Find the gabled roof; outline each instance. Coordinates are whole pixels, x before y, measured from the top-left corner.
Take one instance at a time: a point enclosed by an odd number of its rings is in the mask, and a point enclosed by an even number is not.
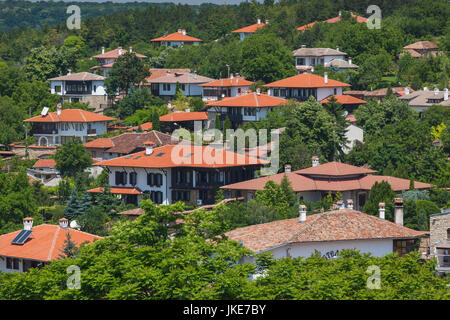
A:
[[[360,16],[356,15],[352,12],[351,11],[351,16],[356,19],[358,23],[365,23],[369,20],[367,18]],[[305,31],[312,28],[315,23],[317,23],[317,21],[315,21],[297,28],[297,30],[301,31]],[[323,22],[330,23],[335,23],[340,21],[341,20],[341,16],[339,13],[339,16],[323,21]]]
[[[325,83],[324,79],[325,78],[314,74],[307,73],[303,73],[284,79],[280,80],[264,85],[264,87],[287,88],[311,88],[334,87],[340,87],[351,86],[345,83],[334,80],[328,78],[328,83]]]
[[[109,117],[95,113],[84,110],[78,109],[63,109],[60,116],[57,116],[57,112],[51,112],[44,116],[41,115],[33,117],[29,119],[24,120],[24,122],[89,122],[112,121],[117,119]]]
[[[155,38],[149,41],[154,42],[164,42],[168,41],[183,42],[201,42],[204,40],[190,36],[189,36],[185,33],[184,35],[181,29],[177,32],[173,33],[160,37]]]
[[[207,112],[187,112],[178,111],[170,113],[169,113],[160,117],[159,120],[162,122],[175,122],[190,121],[194,121],[207,120],[208,116]]]
[[[439,49],[439,47],[433,43],[429,41],[419,41],[412,44],[402,47],[405,49],[422,50],[429,49]]]
[[[273,107],[288,103],[288,101],[284,99],[263,94],[258,94],[253,92],[245,95],[236,96],[236,97],[225,98],[219,101],[215,101],[208,104],[207,107],[221,106],[226,107]]]
[[[335,67],[341,69],[356,69],[360,66],[357,65],[341,59],[334,59],[324,64],[324,67],[328,68],[331,67]]]
[[[95,74],[87,72],[81,72],[77,73],[71,73],[66,75],[48,79],[50,81],[102,81],[106,78],[105,77]]]
[[[242,241],[243,246],[258,254],[263,251],[284,245],[298,243],[330,242],[334,241],[355,240],[396,239],[413,239],[425,236],[424,232],[417,231],[401,226],[390,221],[381,219],[358,211],[347,209],[341,209],[307,216],[306,221],[300,223],[298,218],[274,221],[269,223],[254,225],[236,229],[224,234],[231,240]]]
[[[298,31],[305,31],[311,29],[317,21],[312,22],[310,23],[297,28]]]
[[[125,50],[127,49],[123,49],[120,47],[117,48],[112,50],[104,53],[102,54],[95,55],[94,58],[109,59],[116,59],[120,56],[119,54],[119,50],[123,51],[122,52],[121,56],[122,55],[129,51]],[[135,52],[131,52],[133,53],[139,58],[147,58],[147,56]]]
[[[338,176],[359,175],[364,174],[375,173],[376,171],[343,163],[333,161],[335,162],[330,162],[313,167],[308,168],[295,171],[295,173],[305,175],[311,175],[332,176]]]
[[[250,81],[249,81],[244,78],[236,77],[232,78],[228,78],[216,80],[208,83],[201,84],[200,86],[203,87],[235,87],[246,86],[250,86],[254,83]]]
[[[364,104],[368,103],[366,101],[355,97],[350,95],[334,95],[326,98],[319,102],[322,103],[327,103],[330,101],[331,97],[334,97],[337,101],[338,102],[344,105],[347,104]]]
[[[232,31],[232,33],[254,33],[259,29],[265,26],[265,23],[261,22],[258,25],[258,23],[248,26]]]
[[[138,152],[133,154],[98,162],[96,166],[119,167],[160,168],[182,167],[205,168],[221,168],[251,165],[262,165],[269,162],[220,149],[215,149],[208,146],[197,146],[178,144],[180,145],[167,145],[155,148],[151,155],[146,155],[146,151]]]
[[[176,68],[178,69],[172,68],[152,68],[148,71],[150,71],[150,76],[145,79],[147,82],[157,78],[171,74],[189,73],[190,71],[190,69],[184,68]]]
[[[33,166],[33,168],[54,168],[56,165],[56,161],[53,159],[39,159]]]
[[[293,53],[294,57],[303,56],[312,56],[316,57],[327,56],[347,56],[347,53],[333,49],[329,48],[309,48],[303,47],[293,51]]]
[[[0,255],[3,256],[13,257],[41,261],[49,261],[57,259],[62,252],[59,250],[63,248],[67,233],[71,234],[71,240],[75,242],[77,246],[86,241],[91,242],[98,239],[102,239],[102,237],[69,228],[67,229],[63,229],[58,225],[42,224],[32,228],[32,233],[29,239],[22,245],[15,245],[11,244],[12,240],[18,235],[21,230],[2,235],[0,235]]]
[[[143,131],[148,131],[152,129],[152,122],[147,122],[142,124],[139,126],[139,125],[128,129],[127,131],[137,131],[139,128],[140,127]]]
[[[426,90],[428,91],[420,90],[414,92],[407,95],[404,95],[398,98],[400,100],[407,100],[410,107],[430,107],[434,105],[450,106],[450,99],[444,100],[444,91],[438,91],[436,95],[434,91]],[[441,102],[428,102],[429,100],[433,101],[438,100]]]
[[[123,194],[138,195],[142,194],[141,190],[139,188],[135,187],[110,187],[110,193],[113,194]],[[100,187],[96,188],[88,190],[88,192],[93,193],[102,193],[105,191],[103,187]]]
[[[164,75],[164,76],[152,78],[150,77],[147,81],[146,79],[146,83],[150,84],[153,83],[172,83],[177,84],[175,83],[186,84],[195,84],[208,83],[214,81],[214,79],[207,77],[188,72],[189,73],[172,73]]]
[[[86,143],[83,145],[87,148],[99,148],[106,149],[110,148],[114,146],[114,144],[111,138],[99,138],[94,140],[93,140]]]

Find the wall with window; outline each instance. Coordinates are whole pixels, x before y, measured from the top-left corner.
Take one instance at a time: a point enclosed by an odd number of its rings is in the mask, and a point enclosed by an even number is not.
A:
[[[19,272],[23,272],[23,263],[22,259],[10,257],[0,256],[0,271],[6,273]]]
[[[183,91],[184,96],[202,96],[202,87],[199,86],[199,84],[184,84],[180,83],[180,86]],[[176,83],[160,83],[159,86],[159,95],[164,96],[174,96],[176,92]]]
[[[309,56],[295,56],[295,60],[296,66],[302,65],[307,66],[314,66],[320,64],[324,64],[330,61],[335,59],[344,60],[344,56],[313,56],[315,57]]]

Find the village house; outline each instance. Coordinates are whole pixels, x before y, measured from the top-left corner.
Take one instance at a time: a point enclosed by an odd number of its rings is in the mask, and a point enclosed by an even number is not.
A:
[[[255,178],[255,171],[268,162],[228,151],[207,146],[194,146],[189,144],[169,145],[154,148],[154,143],[149,141],[145,143],[146,150],[132,154],[100,162],[95,165],[109,168],[109,184],[111,188],[111,193],[119,195],[124,198],[126,203],[138,205],[145,195],[157,204],[171,204],[177,201],[183,201],[189,204],[198,205],[214,203],[216,190],[221,186],[232,183]],[[103,192],[102,188],[96,188],[88,191],[94,193]]]
[[[241,124],[252,121],[255,122],[265,119],[267,112],[278,106],[285,105],[288,101],[282,98],[275,97],[260,93],[259,88],[258,91],[229,98],[224,98],[221,100],[209,103],[206,107],[208,114],[208,118],[210,122],[215,121],[217,114],[219,117],[220,124],[215,124],[215,128],[219,129],[223,127],[223,123],[227,117],[230,120],[232,129],[236,129]]]
[[[384,215],[385,205],[380,202],[379,218],[353,209],[353,200],[347,200],[347,209],[342,202],[339,209],[307,216],[306,205],[299,205],[299,217],[239,228],[224,234],[231,240],[238,241],[246,248],[255,253],[244,258],[242,262],[254,263],[258,253],[271,252],[276,259],[288,257],[309,257],[317,252],[323,257],[329,259],[338,258],[341,251],[345,249],[356,249],[363,253],[369,253],[373,256],[379,257],[396,252],[401,256],[418,249],[418,239],[425,237],[425,233],[407,228],[403,226],[403,204],[402,199],[395,199],[395,222],[387,221]]]
[[[56,161],[53,159],[39,159],[33,166],[32,168],[27,169],[27,174],[34,179],[41,182],[45,187],[53,187],[58,185],[61,179],[59,171],[56,168]]]
[[[24,228],[22,230],[0,235],[0,272],[10,273],[13,272],[25,272],[32,268],[40,268],[59,258],[63,255],[64,242],[67,238],[67,234],[70,234],[72,240],[78,247],[83,243],[91,243],[98,239],[102,239],[102,237],[69,228],[69,222],[66,218],[59,219],[60,225],[43,224],[33,227],[33,218],[23,218]]]
[[[439,272],[450,274],[450,209],[445,209],[441,213],[430,215],[430,256],[438,259],[438,263],[437,270]]]
[[[268,95],[288,99],[295,99],[299,101],[307,101],[311,95],[318,101],[320,101],[332,95],[343,95],[343,87],[349,87],[350,85],[336,80],[328,79],[328,75],[326,71],[323,77],[314,74],[306,73],[299,74],[288,78],[277,81],[264,85],[264,87],[268,88]]]
[[[44,108],[42,114],[23,121],[26,123],[30,123],[32,127],[30,132],[36,139],[38,146],[50,146],[61,145],[73,137],[78,137],[84,144],[88,137],[95,137],[107,132],[107,127],[108,123],[116,119],[80,109],[62,109],[61,105],[58,105],[57,112],[52,112],[48,113],[48,108]]]
[[[127,51],[119,47],[110,51],[105,52],[105,47],[101,47],[101,54],[96,55],[92,58],[96,58],[99,64],[91,68],[91,70],[99,70],[103,72],[104,77],[109,77],[109,74],[115,62],[119,57],[127,52]],[[144,55],[140,54],[133,51],[132,47],[129,47],[129,52],[135,54],[137,58],[143,59],[148,58]]]
[[[328,64],[333,61],[343,61],[347,65],[349,64],[344,60],[347,55],[345,52],[340,52],[338,47],[336,50],[328,48],[307,48],[306,45],[302,45],[300,49],[294,50],[293,53],[295,60],[295,65],[298,73],[309,72],[313,71],[314,66],[321,64],[323,65]]]
[[[203,91],[202,94],[204,102],[220,100],[224,98],[235,97],[241,95],[246,94],[250,92],[250,88],[253,82],[249,81],[244,78],[241,78],[238,74],[236,75],[231,74],[229,78],[221,79],[211,82],[199,85],[201,86]]]
[[[208,113],[204,111],[196,112],[190,112],[189,108],[184,111],[175,111],[159,117],[160,121],[161,131],[166,132],[170,134],[175,130],[180,128],[184,128],[190,131],[194,131],[196,122],[200,124],[202,128],[209,128],[208,121]]]
[[[158,37],[151,40],[149,41],[162,45],[174,47],[180,47],[184,45],[199,45],[203,40],[190,36],[188,36],[185,29],[178,29],[178,31],[174,33],[169,34]]]
[[[415,58],[426,57],[430,55],[437,55],[439,52],[439,47],[433,43],[429,41],[419,41],[412,44],[403,47],[404,51],[400,54],[400,56],[406,53],[408,53],[413,57]]]
[[[324,64],[324,68],[329,68],[335,70],[339,72],[344,72],[350,70],[355,70],[359,68],[359,66],[353,63],[352,64],[352,59],[349,58],[348,60],[334,59]]]
[[[59,95],[63,103],[66,102],[78,102],[87,103],[89,107],[97,109],[104,109],[110,106],[111,103],[108,99],[104,83],[105,77],[96,74],[85,72],[73,73],[69,70],[68,75],[48,79],[50,85],[51,93]]]
[[[379,102],[381,102],[386,98],[389,88],[381,88],[374,90],[370,91],[362,90],[348,90],[343,92],[343,95],[349,95],[359,99],[364,99],[362,100],[368,101],[369,99],[373,99]],[[409,87],[391,87],[392,94],[398,98],[409,94],[415,91]]]
[[[420,115],[429,108],[434,105],[446,106],[450,106],[450,101],[448,97],[448,89],[446,88],[441,91],[436,88],[432,91],[425,87],[423,90],[418,90],[412,93],[405,94],[397,99],[407,101],[411,108],[418,111]]]
[[[92,158],[98,161],[106,160],[134,153],[145,150],[144,143],[148,141],[152,142],[157,146],[172,144],[176,144],[180,141],[167,134],[154,130],[147,132],[140,132],[126,133],[110,138],[99,138],[84,144],[87,150],[92,154]]]
[[[362,167],[358,167],[338,162],[331,162],[320,165],[318,157],[314,156],[312,159],[312,167],[291,172],[290,166],[286,165],[285,172],[227,185],[221,187],[225,192],[225,197],[243,197],[249,200],[255,197],[256,190],[263,190],[268,180],[271,180],[279,184],[285,175],[290,182],[292,189],[296,193],[299,200],[313,202],[317,202],[324,198],[330,193],[334,196],[337,192],[341,192],[343,201],[352,200],[356,209],[361,211],[369,196],[370,190],[375,183],[385,181],[389,183],[393,191],[397,193],[408,190],[410,185],[410,180],[389,176],[374,175],[375,171]],[[432,188],[430,184],[415,181],[414,184],[414,189],[427,189]]]
[[[232,33],[239,33],[240,37],[240,41],[243,41],[246,37],[250,36],[263,27],[269,23],[269,19],[268,21],[266,18],[265,23],[260,22],[262,21],[258,17],[257,22],[258,23],[248,26],[232,31]]]
[[[302,31],[303,32],[308,30],[312,28],[317,22],[318,21],[315,21],[297,28],[298,31]],[[358,23],[367,23],[368,19],[364,17],[360,16],[357,15],[352,12],[350,13],[352,18],[355,18]],[[339,11],[338,16],[324,21],[322,22],[329,23],[335,23],[341,21],[342,14],[341,11]]]

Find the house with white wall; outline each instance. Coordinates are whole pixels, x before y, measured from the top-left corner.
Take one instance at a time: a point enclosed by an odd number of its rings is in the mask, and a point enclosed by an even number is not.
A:
[[[320,101],[332,95],[342,95],[343,89],[345,87],[349,87],[350,85],[336,80],[328,79],[328,75],[326,71],[323,77],[314,74],[306,73],[299,74],[285,79],[280,80],[264,85],[264,87],[268,88],[268,94],[271,96],[287,99],[295,99],[299,101],[307,101],[311,95],[318,101]]]
[[[116,119],[114,118],[80,109],[62,109],[61,105],[58,105],[57,112],[50,112],[46,109],[39,115],[23,121],[32,125],[30,133],[35,137],[37,145],[42,146],[50,146],[61,145],[73,137],[79,138],[83,143],[86,142],[88,137],[95,137],[107,132],[108,123]]]
[[[347,201],[347,209],[342,204],[339,209],[317,214],[307,215],[306,206],[300,204],[299,217],[295,218],[248,226],[230,231],[224,234],[231,240],[237,241],[255,254],[245,257],[243,262],[255,263],[256,255],[265,252],[271,252],[276,259],[290,257],[294,258],[301,257],[309,257],[317,252],[326,259],[338,258],[342,250],[349,249],[356,249],[363,253],[368,253],[375,257],[379,257],[396,252],[400,257],[417,249],[416,240],[426,236],[424,232],[412,230],[403,226],[403,206],[402,199],[396,199],[395,208],[395,222],[387,221],[384,216],[384,203],[380,210],[379,218],[353,209],[353,204],[351,200]]]
[[[239,74],[235,75],[231,74],[229,78],[220,79],[207,83],[201,85],[203,92],[202,91],[203,100],[207,102],[220,100],[224,98],[235,97],[240,95],[244,95],[250,92],[250,88],[253,83],[252,82],[240,77]]]
[[[299,49],[292,51],[295,59],[295,65],[298,72],[300,73],[312,70],[314,66],[321,64],[324,65],[329,63],[335,60],[340,60],[345,61],[345,57],[347,56],[347,53],[339,51],[339,48],[336,48],[336,50],[328,48],[307,48],[306,45],[302,45]]]
[[[177,32],[161,36],[150,40],[151,42],[160,44],[161,45],[169,46],[174,47],[180,47],[184,45],[198,45],[204,40],[190,36],[188,36],[185,29],[178,29]]]
[[[33,166],[32,168],[27,169],[27,175],[34,179],[41,182],[44,186],[49,187],[53,187],[58,185],[61,179],[60,172],[56,168],[56,161],[53,159],[39,159]]]
[[[251,25],[235,30],[232,31],[232,33],[238,33],[240,36],[240,41],[242,41],[247,37],[252,35],[258,30],[262,28],[269,23],[269,20],[266,19],[264,24],[258,17],[256,24]]]
[[[98,60],[98,65],[91,67],[91,70],[97,70],[95,71],[103,73],[104,77],[109,77],[109,74],[116,60],[121,56],[127,52],[127,50],[121,47],[105,52],[105,47],[101,47],[101,53],[92,57]],[[135,54],[137,58],[143,59],[147,58],[146,56],[138,53],[134,52],[132,47],[129,47],[129,52]]]
[[[449,94],[448,93],[448,88],[444,88],[441,92],[437,87],[432,91],[425,87],[423,90],[418,90],[411,93],[407,90],[405,94],[397,98],[400,100],[407,101],[410,107],[411,108],[419,112],[420,114],[428,109],[433,105],[450,106]]]

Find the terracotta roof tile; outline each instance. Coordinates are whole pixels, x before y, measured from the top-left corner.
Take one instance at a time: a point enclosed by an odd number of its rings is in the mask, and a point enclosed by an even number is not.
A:
[[[329,163],[322,164],[315,167],[311,167],[295,171],[295,173],[305,175],[310,175],[333,176],[359,175],[363,174],[375,173],[376,171],[339,162],[327,162]]]
[[[119,53],[120,48],[122,51],[122,55],[127,52],[129,52],[125,49],[123,49],[119,47],[118,48],[111,50],[102,54],[95,55],[94,58],[109,59],[116,59],[120,56]],[[132,52],[139,58],[147,58],[146,56],[135,52]]]
[[[53,159],[39,159],[33,166],[33,168],[54,168],[56,164],[56,161]]]
[[[150,71],[150,76],[146,78],[146,81],[149,81],[160,77],[165,76],[169,74],[182,73],[190,73],[190,69],[185,68],[183,69],[177,68],[179,69],[157,68],[152,68],[148,71]]]
[[[213,81],[208,83],[200,84],[201,87],[229,87],[246,86],[250,86],[254,83],[243,78],[237,77],[232,78],[234,79],[229,78],[221,79]]]
[[[419,41],[412,44],[405,46],[404,49],[422,50],[427,49],[438,49],[439,47],[433,43],[429,41]]]
[[[208,106],[217,106],[238,107],[272,107],[277,106],[288,103],[288,101],[284,99],[263,94],[258,95],[257,93],[249,93],[249,94],[237,96],[235,97],[225,98],[219,101],[209,102]]]
[[[301,74],[297,75],[284,79],[277,81],[264,85],[265,87],[292,88],[311,88],[334,87],[340,87],[351,86],[345,83],[334,80],[328,78],[328,83],[324,83],[324,77],[319,76],[314,74],[306,73]]]
[[[183,34],[182,32],[178,31],[179,32],[172,33],[165,36],[155,38],[149,41],[153,42],[170,41],[174,41],[193,42],[201,42],[204,40],[190,36],[186,35],[188,34]]]
[[[258,24],[258,23],[241,28],[236,30],[232,31],[232,33],[254,33],[259,29],[265,26],[265,24],[261,22],[261,23]]]
[[[137,195],[141,195],[142,193],[140,189],[136,187],[137,188],[131,187],[110,187],[110,192],[113,194],[124,194]],[[99,188],[95,188],[88,190],[88,192],[93,193],[102,193],[104,192],[104,188],[102,187],[97,187]]]
[[[99,148],[106,149],[110,148],[114,146],[114,144],[111,138],[99,138],[92,141],[86,143],[83,145],[87,148]]]
[[[147,122],[145,123],[144,123],[139,126],[140,125],[136,126],[135,126],[131,128],[127,129],[127,131],[137,131],[140,126],[143,131],[148,131],[152,129],[152,122]]]
[[[48,79],[48,80],[52,80],[54,81],[58,80],[63,81],[102,81],[106,78],[105,77],[95,74],[87,72],[81,72],[77,73],[73,73],[62,76],[57,77]]]
[[[350,95],[334,95],[334,96],[337,101],[338,102],[344,105],[345,104],[365,104],[367,103],[365,100],[359,99]],[[330,99],[333,96],[330,96],[319,102],[322,103],[328,103]]]
[[[207,112],[183,112],[179,111],[181,112],[173,112],[162,116],[158,119],[162,122],[175,122],[186,121],[207,120],[208,116]]]
[[[361,16],[355,15],[355,14],[351,12],[351,16],[356,19],[358,23],[365,23],[369,20],[366,18]],[[318,21],[314,21],[314,22],[302,26],[297,28],[297,30],[301,31],[305,31],[311,28]],[[322,22],[331,23],[335,23],[340,21],[342,17],[338,16],[324,21]]]
[[[61,112],[61,116],[57,116],[57,112],[51,112],[44,116],[41,115],[33,117],[29,119],[24,120],[24,122],[93,122],[108,121],[112,121],[116,118],[109,117],[95,113],[84,110],[78,109],[62,109]]]

